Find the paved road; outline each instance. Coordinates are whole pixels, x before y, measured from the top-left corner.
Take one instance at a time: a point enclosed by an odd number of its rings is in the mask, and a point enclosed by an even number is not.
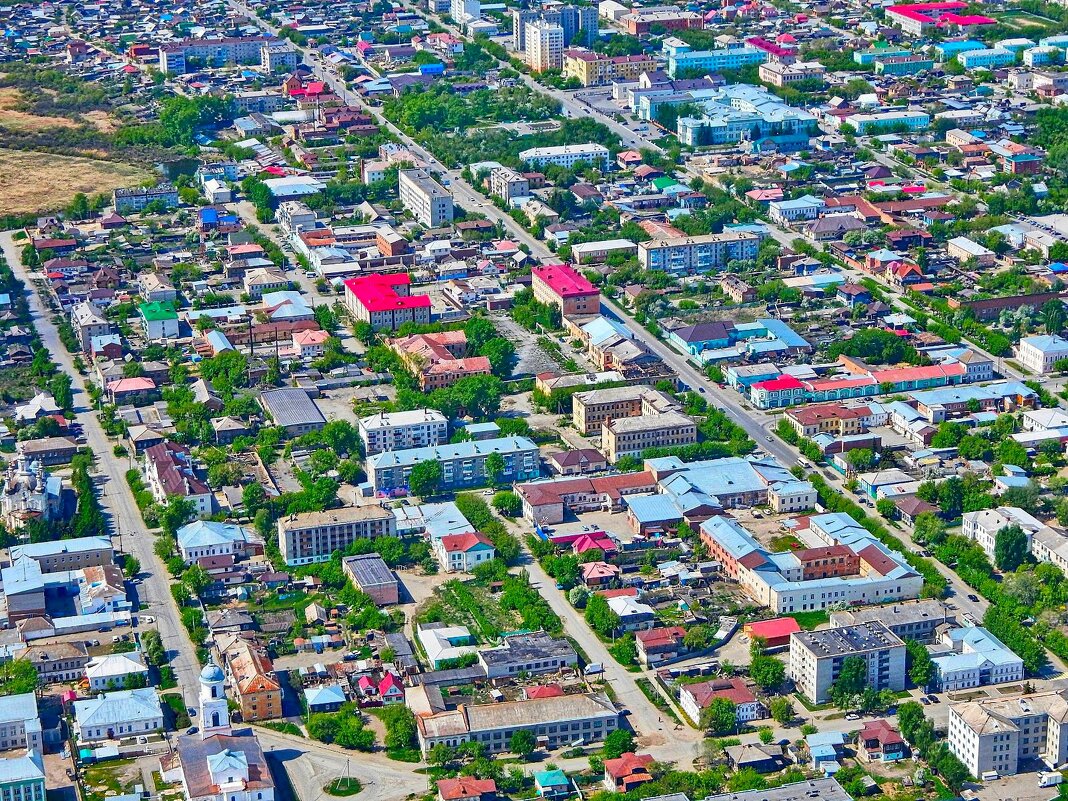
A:
[[[73,359],[61,342],[57,330],[36,290],[30,274],[21,261],[19,245],[13,241],[13,231],[0,232],[0,248],[18,278],[26,285],[33,324],[50,355],[63,371],[72,376],[77,420],[81,424],[88,446],[96,457],[96,479],[102,505],[109,518],[110,532],[118,540],[121,549],[137,558],[142,568],[138,597],[141,609],[154,617],[187,705],[195,704],[198,693],[198,676],[200,668],[195,656],[195,650],[181,622],[170,592],[170,579],[163,564],[153,551],[155,538],[147,531],[125,478],[125,472],[131,465],[126,457],[118,458],[113,455],[114,444],[109,441],[89,403],[84,380],[74,367]]]

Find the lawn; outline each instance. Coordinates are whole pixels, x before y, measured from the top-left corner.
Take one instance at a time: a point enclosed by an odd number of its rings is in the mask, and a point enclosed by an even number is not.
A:
[[[183,730],[191,725],[191,720],[186,708],[184,700],[181,694],[173,693],[161,695],[161,699],[170,710],[174,717],[174,728],[177,730]]]
[[[1000,15],[999,21],[1009,26],[1028,34],[1046,33],[1057,29],[1058,25],[1055,21],[1020,11],[1007,11]]]
[[[804,630],[814,630],[819,626],[829,622],[829,612],[821,610],[817,611],[788,613],[783,617],[790,617],[796,620],[799,626]]]
[[[102,801],[107,796],[123,795],[131,792],[135,785],[143,782],[140,768],[133,759],[98,763],[87,766],[82,771],[82,785],[85,791],[83,801]]]
[[[0,148],[0,214],[24,213],[59,208],[69,203],[77,193],[93,194],[136,185],[155,178],[151,171],[128,164],[84,157],[65,156],[48,153]]]
[[[323,792],[331,796],[344,797],[356,795],[362,790],[362,786],[358,779],[351,777],[341,777],[323,786]]]
[[[771,538],[770,545],[772,552],[777,553],[801,550],[806,546],[796,537],[790,534],[782,534]]]

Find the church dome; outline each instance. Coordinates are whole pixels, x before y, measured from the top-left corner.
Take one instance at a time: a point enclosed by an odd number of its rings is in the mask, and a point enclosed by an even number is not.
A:
[[[225,677],[221,668],[213,662],[211,662],[203,668],[200,674],[200,681],[205,684],[220,683],[225,682]]]

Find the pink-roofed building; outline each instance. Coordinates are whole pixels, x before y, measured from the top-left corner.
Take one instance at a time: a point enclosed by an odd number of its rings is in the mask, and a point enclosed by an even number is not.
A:
[[[400,678],[388,671],[378,685],[378,694],[384,705],[404,702],[404,691],[403,684]]]
[[[131,403],[146,402],[155,397],[157,389],[156,382],[149,377],[143,377],[123,378],[107,382],[106,389],[112,403]]]
[[[301,359],[313,359],[322,356],[325,350],[325,344],[330,335],[326,331],[318,330],[306,330],[293,333],[293,348]]]
[[[612,539],[602,532],[598,532],[591,534],[584,534],[574,541],[572,548],[574,554],[580,556],[585,553],[590,551],[599,550],[607,557],[614,556],[617,552],[617,548],[615,543]]]
[[[697,724],[700,720],[702,711],[718,698],[725,698],[736,704],[736,719],[739,724],[766,718],[767,710],[741,678],[733,678],[729,680],[715,680],[681,686],[679,698],[680,705],[684,712]]]
[[[686,653],[688,649],[684,641],[686,630],[678,625],[668,627],[660,627],[638,632],[636,636],[636,642],[638,657],[641,664],[651,667],[676,658]]]
[[[580,567],[580,574],[582,582],[588,587],[592,588],[599,587],[610,583],[620,575],[620,568],[614,565],[601,561],[583,563]]]
[[[558,264],[532,268],[532,289],[536,300],[556,306],[560,309],[563,316],[590,315],[599,313],[600,303],[600,291],[570,265]]]
[[[438,780],[436,784],[438,789],[438,801],[488,801],[496,797],[497,789],[494,779],[480,779],[462,776],[462,777]]]
[[[994,19],[980,15],[971,15],[959,13],[967,10],[969,4],[956,0],[948,2],[934,2],[897,5],[886,7],[885,13],[890,22],[898,24],[905,33],[915,36],[924,36],[936,27],[954,27],[963,31],[976,27],[995,24]]]
[[[345,281],[345,293],[346,305],[357,321],[370,323],[376,330],[395,330],[406,322],[429,324],[431,317],[431,299],[425,295],[410,295],[411,277],[406,273],[390,274],[375,274],[351,278]]]
[[[374,697],[377,693],[377,686],[374,680],[369,675],[362,675],[357,682],[357,688],[362,697]]]

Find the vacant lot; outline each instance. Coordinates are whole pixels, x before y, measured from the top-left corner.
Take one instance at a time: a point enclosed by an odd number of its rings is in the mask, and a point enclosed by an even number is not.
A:
[[[125,164],[89,158],[53,155],[48,153],[0,148],[0,214],[34,212],[40,210],[54,209],[66,205],[78,191],[88,194],[111,191],[116,188],[131,186],[153,178],[151,171]]]
[[[1056,27],[1057,23],[1052,20],[1036,16],[1025,12],[1011,11],[1003,14],[1000,19],[1001,22],[1009,26],[1028,33],[1034,33],[1050,31]]]
[[[117,122],[107,111],[99,110],[83,113],[79,119],[55,115],[40,115],[21,110],[22,100],[21,90],[14,87],[0,87],[0,127],[15,131],[34,132],[57,128],[72,128],[84,124],[89,124],[106,133],[114,131],[117,127]]]

